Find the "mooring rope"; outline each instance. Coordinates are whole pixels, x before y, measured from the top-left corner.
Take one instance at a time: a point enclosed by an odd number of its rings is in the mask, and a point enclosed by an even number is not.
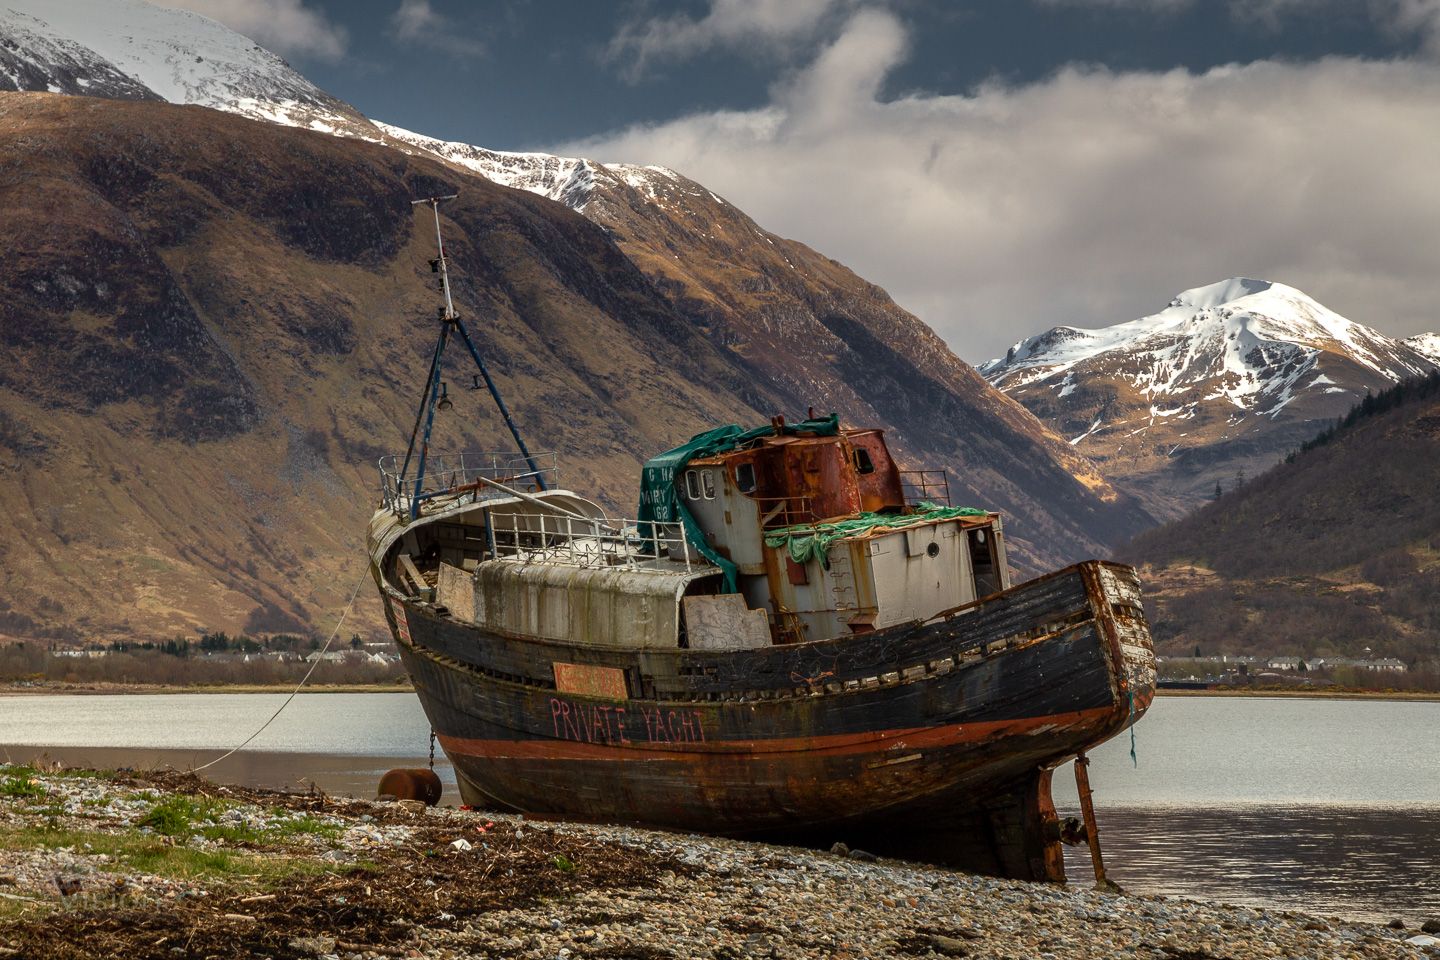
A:
[[[295,698],[324,658],[350,611],[369,573],[368,566],[357,583],[330,636],[315,658],[309,669],[286,699],[264,724],[238,745],[219,757],[193,769],[192,772],[199,772],[220,762],[241,750],[263,732]]]

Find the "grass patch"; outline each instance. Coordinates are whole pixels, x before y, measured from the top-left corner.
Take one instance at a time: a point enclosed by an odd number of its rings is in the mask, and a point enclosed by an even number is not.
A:
[[[225,822],[221,817],[236,806],[232,803],[213,798],[172,795],[156,801],[138,824],[166,836],[183,839],[197,834],[208,839],[239,844],[260,844],[275,843],[300,836],[314,836],[333,839],[342,833],[341,825],[328,823],[308,814],[293,816],[283,808],[273,808],[266,812],[267,826],[257,828],[246,822]]]
[[[176,795],[165,798],[153,804],[148,812],[136,824],[142,827],[149,827],[156,832],[170,837],[189,837],[195,830],[195,820],[203,814],[200,805],[187,797]]]
[[[0,833],[0,846],[11,849],[69,849],[89,855],[104,854],[117,864],[142,873],[180,880],[194,881],[249,880],[267,884],[291,877],[350,872],[351,866],[340,867],[314,858],[257,854],[246,851],[202,850],[183,846],[155,836],[130,831],[111,833],[62,828],[30,827]]]
[[[28,800],[39,799],[48,796],[48,791],[43,785],[34,779],[36,773],[32,771],[21,773],[13,773],[0,780],[0,796]]]
[[[324,821],[309,814],[303,814],[297,817],[287,818],[276,822],[272,832],[282,837],[303,836],[313,836],[329,839],[338,838],[344,831],[343,825]],[[284,815],[284,811],[278,809],[271,812],[278,816]]]

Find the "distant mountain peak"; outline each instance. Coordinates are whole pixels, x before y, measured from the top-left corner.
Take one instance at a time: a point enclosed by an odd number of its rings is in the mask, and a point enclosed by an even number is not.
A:
[[[1157,313],[1099,329],[1059,326],[1015,343],[1003,357],[980,365],[981,374],[1046,421],[1112,478],[1139,480],[1132,490],[1146,497],[1157,514],[1174,513],[1212,494],[1217,479],[1230,481],[1236,468],[1253,474],[1306,439],[1368,392],[1383,389],[1403,378],[1426,373],[1440,363],[1440,337],[1400,341],[1337,314],[1298,289],[1282,283],[1241,277],[1184,290]]]
[[[1322,357],[1343,358],[1375,374],[1376,387],[1427,371],[1433,364],[1420,350],[1338,315],[1293,286],[1263,280],[1233,278],[1183,291],[1158,313],[1096,330],[1060,326],[1014,344],[1003,358],[992,359],[978,368],[990,381],[1008,391],[1046,381],[1058,393],[1074,383],[1072,372],[1094,375],[1102,365],[1150,399],[1188,407],[1223,397],[1240,411],[1276,417],[1302,390],[1335,385],[1320,369]],[[1173,416],[1184,411],[1170,408],[1164,415]]]
[[[726,202],[677,172],[663,166],[600,162],[584,158],[563,157],[544,153],[498,151],[463,142],[442,140],[379,121],[372,121],[393,147],[416,149],[437,156],[502,185],[531,192],[565,204],[578,212],[584,212],[599,186],[627,187],[639,193],[644,201],[663,208],[672,203],[675,193],[696,197],[707,197],[721,204]]]
[[[1246,278],[1233,278],[1184,291],[1171,300],[1170,306],[1190,306],[1198,309],[1215,308],[1227,303],[1250,295],[1264,292],[1278,285],[1269,281]],[[1294,288],[1284,287],[1286,291]]]

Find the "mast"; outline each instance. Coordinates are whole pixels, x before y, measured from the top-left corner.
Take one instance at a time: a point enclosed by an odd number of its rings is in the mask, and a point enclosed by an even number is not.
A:
[[[463,321],[455,310],[448,272],[448,257],[445,251],[438,210],[440,202],[457,198],[458,193],[413,200],[412,206],[429,205],[433,211],[438,256],[430,261],[432,272],[439,272],[444,304],[437,310],[440,329],[420,407],[399,476],[403,484],[419,440],[417,467],[411,503],[411,520],[418,517],[430,440],[437,404],[443,409],[448,408],[449,402],[442,376],[443,355],[452,335],[458,335],[476,366],[539,489],[547,489],[544,477],[531,455],[500,393]]]

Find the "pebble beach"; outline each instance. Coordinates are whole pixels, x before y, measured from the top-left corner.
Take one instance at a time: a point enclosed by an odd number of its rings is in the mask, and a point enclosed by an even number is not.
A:
[[[1419,930],[1425,918],[1400,919],[1401,927],[1368,925],[1297,912],[1097,891],[1081,880],[1064,887],[987,878],[844,850],[818,851],[622,827],[533,821],[502,814],[226,787],[179,773],[95,773],[0,766],[0,956],[34,958],[127,957],[520,958],[810,958],[815,957],[1138,958],[1185,959],[1440,957],[1440,941]]]

